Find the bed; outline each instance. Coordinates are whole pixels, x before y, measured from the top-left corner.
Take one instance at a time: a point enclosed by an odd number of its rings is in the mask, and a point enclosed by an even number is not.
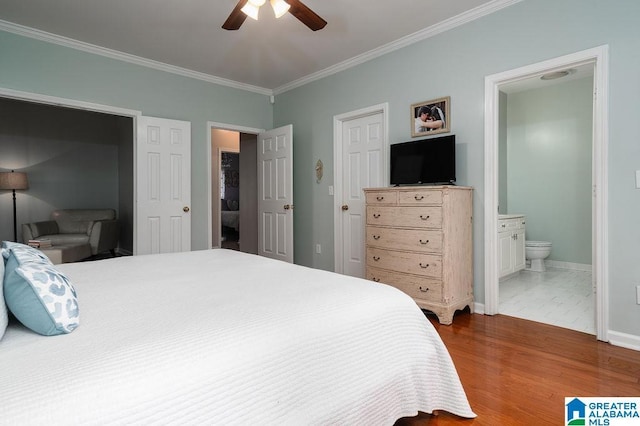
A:
[[[79,326],[68,333],[44,337],[21,325],[14,317],[0,342],[0,422],[4,425],[47,424],[138,424],[391,425],[399,418],[441,409],[464,417],[474,417],[450,356],[435,330],[411,298],[390,286],[229,250],[217,249],[191,252],[127,257],[54,266],[75,286],[80,314]]]

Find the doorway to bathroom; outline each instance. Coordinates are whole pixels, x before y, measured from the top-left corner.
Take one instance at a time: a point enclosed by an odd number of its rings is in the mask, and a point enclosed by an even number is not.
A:
[[[606,68],[607,50],[606,46],[487,77],[485,86],[487,101],[485,116],[485,313],[516,316],[596,334],[599,340],[607,340],[606,272],[606,217],[606,108]],[[542,240],[552,242],[551,254],[545,263],[548,267],[546,272],[517,271],[500,281],[498,262],[498,219],[501,214],[522,214],[525,218],[527,240]],[[553,76],[565,76],[554,80],[548,80]]]

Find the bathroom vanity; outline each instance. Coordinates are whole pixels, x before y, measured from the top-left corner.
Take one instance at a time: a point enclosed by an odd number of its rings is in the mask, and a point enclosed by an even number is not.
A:
[[[499,267],[499,277],[501,278],[513,275],[524,269],[526,264],[525,255],[525,225],[526,223],[525,216],[520,214],[507,214],[498,216]]]

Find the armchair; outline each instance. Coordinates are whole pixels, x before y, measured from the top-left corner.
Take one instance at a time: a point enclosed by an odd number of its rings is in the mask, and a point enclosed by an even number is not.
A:
[[[51,220],[24,224],[22,226],[23,240],[25,244],[31,239],[50,239],[53,245],[71,246],[89,244],[93,255],[109,250],[113,255],[119,241],[119,223],[114,209],[63,209],[52,211]]]

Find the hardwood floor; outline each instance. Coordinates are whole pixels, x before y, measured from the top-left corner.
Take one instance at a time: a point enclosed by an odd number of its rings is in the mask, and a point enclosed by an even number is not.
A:
[[[476,419],[463,419],[445,412],[434,416],[422,413],[416,417],[399,420],[395,426],[454,425],[564,425],[564,398],[571,396],[640,396],[640,352],[615,346],[599,341],[592,335],[539,323],[501,315],[489,316],[473,314],[466,311],[457,313],[451,326],[439,325],[434,315],[428,316],[449,350],[472,408],[477,415]]]

